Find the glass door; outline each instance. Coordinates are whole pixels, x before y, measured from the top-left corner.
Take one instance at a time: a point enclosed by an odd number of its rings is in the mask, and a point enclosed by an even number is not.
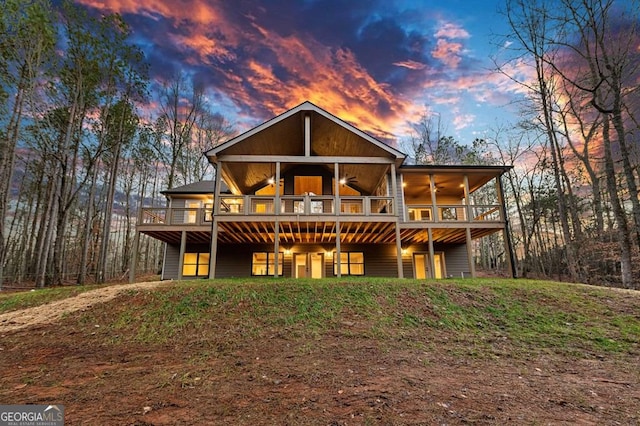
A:
[[[324,274],[324,253],[294,253],[293,260],[293,274],[295,278],[313,278],[315,279],[322,278]]]

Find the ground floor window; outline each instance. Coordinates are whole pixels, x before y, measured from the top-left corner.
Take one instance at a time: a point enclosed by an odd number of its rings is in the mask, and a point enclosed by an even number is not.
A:
[[[183,268],[182,275],[187,277],[192,276],[209,276],[209,262],[210,256],[208,252],[204,253],[185,253],[183,260]]]
[[[341,275],[364,275],[364,256],[363,252],[340,252],[340,271]],[[337,257],[338,256],[334,255],[334,275],[337,275],[338,269]]]
[[[275,257],[274,253],[270,252],[254,252],[252,259],[252,275],[257,276],[270,276],[274,275],[275,265]],[[284,254],[282,252],[278,254],[278,275],[283,275]]]

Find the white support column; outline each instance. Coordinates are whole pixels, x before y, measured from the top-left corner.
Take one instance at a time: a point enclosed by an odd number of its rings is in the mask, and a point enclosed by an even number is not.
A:
[[[341,232],[340,227],[341,227],[339,218],[341,206],[340,205],[340,198],[339,191],[340,187],[339,168],[339,163],[335,162],[334,165],[334,190],[335,204],[334,208],[336,209],[335,213],[336,219],[336,238],[335,245],[336,249],[334,261],[336,266],[336,275],[339,279],[341,276]]]
[[[185,256],[186,249],[187,231],[182,231],[181,240],[179,259],[178,268],[178,280],[182,280],[183,278],[184,254]]]

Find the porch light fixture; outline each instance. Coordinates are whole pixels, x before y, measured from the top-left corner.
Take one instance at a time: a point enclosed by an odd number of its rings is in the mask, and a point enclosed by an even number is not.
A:
[[[401,250],[401,254],[404,256],[408,255],[409,253],[408,249],[406,248],[402,248]]]

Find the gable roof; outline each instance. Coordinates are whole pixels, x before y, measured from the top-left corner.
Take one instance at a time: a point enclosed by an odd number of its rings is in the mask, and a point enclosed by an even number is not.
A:
[[[164,195],[175,195],[182,194],[186,195],[193,194],[214,194],[215,182],[214,180],[204,180],[169,189],[160,192]],[[221,193],[228,192],[228,189],[224,182],[221,182]]]
[[[311,116],[311,147],[312,155],[323,156],[385,157],[395,159],[398,166],[403,163],[406,155],[398,150],[378,140],[308,101],[299,105],[246,132],[231,139],[205,152],[211,163],[220,155],[238,155],[250,153],[254,155],[276,155],[297,156],[304,155],[304,116]]]

